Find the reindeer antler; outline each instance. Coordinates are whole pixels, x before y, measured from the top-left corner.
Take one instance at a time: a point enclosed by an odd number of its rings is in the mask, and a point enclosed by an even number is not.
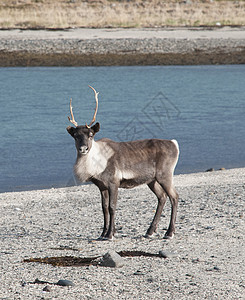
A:
[[[88,126],[86,122],[85,126],[88,128],[90,128],[93,123],[95,122],[98,109],[98,96],[99,92],[96,92],[96,91],[93,87],[89,85],[90,88],[94,91],[96,103],[96,106],[93,118],[89,125]],[[75,121],[72,109],[72,97],[70,100],[70,109],[71,119],[68,115],[68,119],[76,128],[78,125],[76,121]]]
[[[72,97],[70,100],[70,109],[71,119],[68,115],[68,120],[74,125],[75,125],[76,128],[78,125],[74,118],[73,112],[72,109],[72,104],[71,106],[72,102]]]
[[[89,87],[93,90],[95,95],[96,105],[95,112],[92,120],[88,126],[86,122],[86,127],[89,128],[90,128],[93,123],[94,123],[96,119],[96,115],[98,110],[98,96],[99,92],[96,92],[96,91],[93,87],[89,85]]]

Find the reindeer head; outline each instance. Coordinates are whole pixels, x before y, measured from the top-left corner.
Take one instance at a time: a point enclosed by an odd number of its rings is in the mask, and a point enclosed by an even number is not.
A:
[[[94,135],[98,132],[100,128],[100,124],[98,122],[94,125],[92,126],[96,119],[96,116],[98,108],[98,93],[93,87],[89,86],[94,92],[95,94],[96,106],[94,115],[92,120],[89,125],[85,124],[85,126],[78,126],[77,122],[75,121],[72,109],[72,98],[70,101],[70,109],[71,117],[72,118],[68,117],[69,121],[76,127],[69,126],[66,128],[69,134],[75,139],[75,143],[77,151],[79,155],[85,155],[90,151],[94,137]]]

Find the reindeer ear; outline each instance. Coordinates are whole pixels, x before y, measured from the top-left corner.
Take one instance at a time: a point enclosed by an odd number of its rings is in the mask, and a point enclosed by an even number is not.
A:
[[[94,132],[94,134],[98,132],[99,132],[100,128],[100,124],[97,122],[96,124],[91,127],[91,128]]]
[[[74,127],[70,126],[69,125],[66,129],[71,136],[74,137],[75,129]]]

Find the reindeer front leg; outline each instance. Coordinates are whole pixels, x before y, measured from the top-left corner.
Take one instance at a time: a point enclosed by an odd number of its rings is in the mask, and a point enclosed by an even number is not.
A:
[[[111,185],[109,188],[109,211],[110,219],[108,232],[106,234],[105,238],[112,240],[115,233],[115,215],[117,202],[118,190],[118,186],[115,184],[111,184]]]
[[[109,225],[109,194],[108,190],[103,190],[102,192],[101,190],[101,195],[102,207],[104,218],[104,225],[102,233],[99,239],[103,239],[106,235],[108,231]]]

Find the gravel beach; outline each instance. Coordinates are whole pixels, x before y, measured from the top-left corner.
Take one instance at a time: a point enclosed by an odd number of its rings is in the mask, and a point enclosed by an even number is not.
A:
[[[150,240],[143,237],[153,217],[157,201],[146,185],[130,190],[120,190],[116,220],[117,235],[113,241],[96,241],[102,230],[103,221],[99,190],[93,185],[86,185],[56,189],[17,192],[0,194],[0,213],[1,217],[0,244],[0,264],[1,270],[0,299],[148,299],[244,299],[245,287],[244,222],[245,168],[183,175],[178,175],[174,177],[176,187],[180,197],[176,227],[176,234],[173,240],[164,240],[163,236],[170,218],[170,205],[168,201],[160,220],[158,233]],[[123,257],[123,266],[119,268],[105,267],[95,264],[84,266],[54,266],[42,263],[23,261],[30,258],[61,257],[59,259],[101,257],[110,250],[119,251],[141,251],[155,255],[151,257],[140,256],[134,257]],[[62,286],[55,284],[60,280],[70,280],[75,286]],[[164,251],[167,258],[159,257],[159,251]]]
[[[0,66],[4,67],[9,66],[100,66],[123,65],[190,65],[213,64],[245,64],[245,27],[216,27],[208,28],[204,27],[198,28],[173,28],[119,29],[87,29],[83,28],[53,31],[47,30],[0,30]]]

